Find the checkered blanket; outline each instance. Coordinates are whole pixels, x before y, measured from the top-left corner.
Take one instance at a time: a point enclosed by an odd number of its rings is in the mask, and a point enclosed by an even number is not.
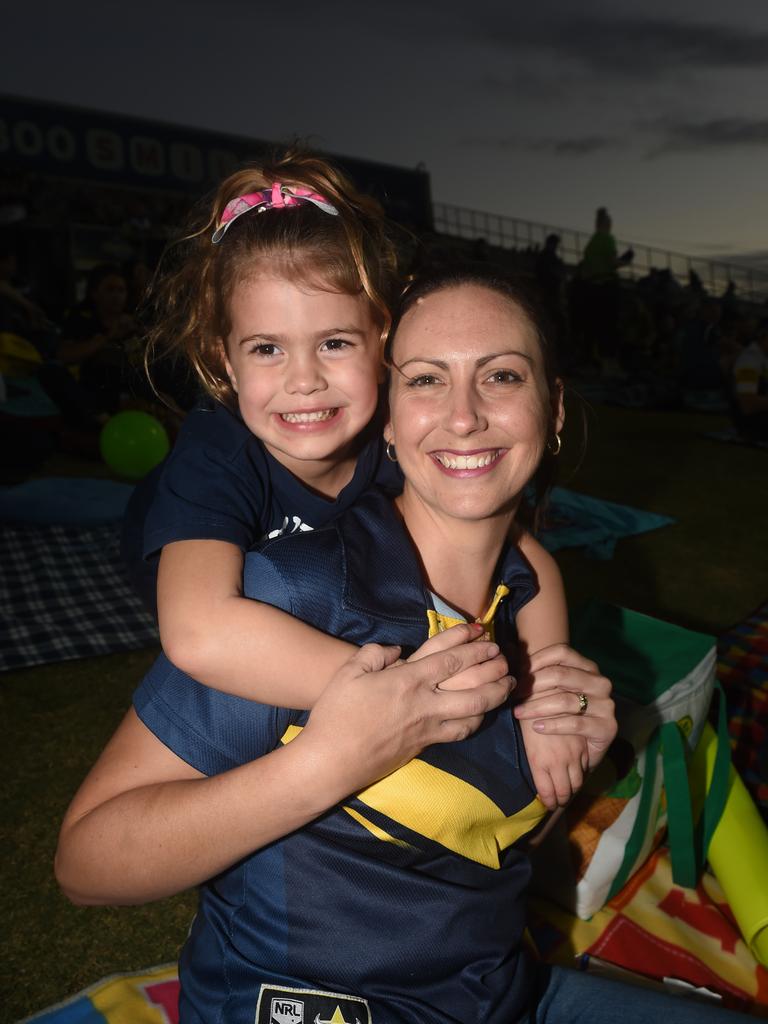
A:
[[[112,524],[91,528],[66,526],[0,527],[0,670],[10,669],[147,647],[158,642],[158,634],[152,618],[134,594],[126,577],[119,555],[120,524]]]
[[[726,696],[733,763],[768,824],[768,602],[743,622],[722,636],[718,642],[718,675],[723,685]]]

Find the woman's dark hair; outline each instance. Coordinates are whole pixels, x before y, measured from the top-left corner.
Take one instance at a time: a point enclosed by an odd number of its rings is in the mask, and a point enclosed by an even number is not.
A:
[[[547,315],[535,297],[532,288],[519,278],[511,276],[506,270],[487,263],[469,263],[424,271],[405,286],[397,305],[384,350],[385,365],[393,367],[392,352],[398,328],[403,318],[418,301],[434,293],[467,285],[483,287],[504,297],[520,311],[535,333],[541,353],[544,372],[552,403],[551,434],[539,467],[529,486],[529,492],[521,507],[521,519],[535,531],[541,524],[548,495],[554,483],[556,460],[549,448],[549,441],[555,440],[554,397],[563,388],[558,372],[553,336]]]

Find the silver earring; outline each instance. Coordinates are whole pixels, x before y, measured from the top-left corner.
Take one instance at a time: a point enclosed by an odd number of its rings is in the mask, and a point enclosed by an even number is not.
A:
[[[562,446],[561,439],[559,433],[555,433],[553,441],[548,442],[547,447],[551,454],[556,457],[560,453]]]
[[[397,458],[394,445],[392,441],[388,441],[385,448],[385,453],[387,458],[390,462],[397,463]]]

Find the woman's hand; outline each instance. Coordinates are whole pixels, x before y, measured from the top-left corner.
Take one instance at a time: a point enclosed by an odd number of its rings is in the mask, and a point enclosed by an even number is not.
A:
[[[529,761],[539,796],[549,809],[566,804],[583,783],[584,774],[599,763],[616,734],[616,721],[610,681],[600,674],[598,666],[566,644],[555,644],[538,651],[529,658],[526,683],[529,695],[513,712],[520,722]],[[580,693],[587,699],[587,709],[582,713]]]
[[[507,671],[507,663],[496,644],[476,639],[482,627],[463,623],[430,640],[406,662],[399,661],[399,648],[368,644],[354,654],[321,695],[304,730],[304,742],[317,744],[318,761],[326,772],[330,762],[336,766],[341,797],[356,791],[399,768],[431,744],[463,740],[478,728],[485,714],[505,701],[514,685]]]
[[[507,700],[511,683],[496,644],[469,642],[477,631],[463,625],[412,663],[398,662],[399,648],[367,645],[350,658],[325,689],[299,736],[252,762],[208,778],[168,750],[131,709],[74,798],[62,824],[55,873],[64,892],[77,904],[139,903],[168,896],[205,881],[261,847],[305,825],[348,796],[396,769],[430,744],[463,739],[478,727],[485,712]],[[444,691],[440,685],[452,677],[463,679],[466,689]]]

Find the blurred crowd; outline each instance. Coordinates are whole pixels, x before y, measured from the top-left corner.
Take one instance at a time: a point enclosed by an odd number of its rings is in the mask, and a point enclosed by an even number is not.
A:
[[[431,233],[412,238],[405,267],[472,259],[502,263],[527,278],[548,311],[564,375],[594,399],[637,407],[698,409],[729,414],[736,433],[748,441],[768,440],[768,306],[742,300],[732,284],[720,295],[711,295],[694,272],[682,284],[666,269],[653,270],[635,281],[619,274],[633,260],[632,250],[617,253],[609,212],[601,207],[595,217],[595,231],[578,265],[567,264],[559,254],[560,238],[552,233],[542,247],[516,251]],[[144,409],[161,419],[171,434],[197,396],[189,375],[180,364],[154,363],[151,382],[146,373],[144,336],[151,312],[145,299],[156,259],[134,257],[116,262],[91,261],[86,270],[75,266],[60,269],[70,294],[45,286],[51,277],[30,261],[23,217],[0,216],[0,483],[13,483],[35,472],[54,451],[72,451],[98,458],[98,436],[109,417],[126,408]],[[132,206],[128,228],[135,233],[149,228],[148,211]]]
[[[679,282],[668,269],[653,269],[635,280],[619,273],[634,260],[632,249],[619,253],[611,232],[611,219],[605,207],[597,211],[594,233],[577,264],[567,264],[559,254],[560,237],[550,233],[542,247],[513,250],[491,247],[481,238],[473,244],[475,259],[504,263],[529,279],[549,315],[564,376],[593,399],[633,407],[697,410],[729,414],[735,435],[747,441],[768,441],[768,305],[740,297],[733,282],[719,295],[710,294],[695,271],[690,271],[687,282]],[[436,236],[426,242],[429,260],[447,262],[460,258],[459,241]]]

